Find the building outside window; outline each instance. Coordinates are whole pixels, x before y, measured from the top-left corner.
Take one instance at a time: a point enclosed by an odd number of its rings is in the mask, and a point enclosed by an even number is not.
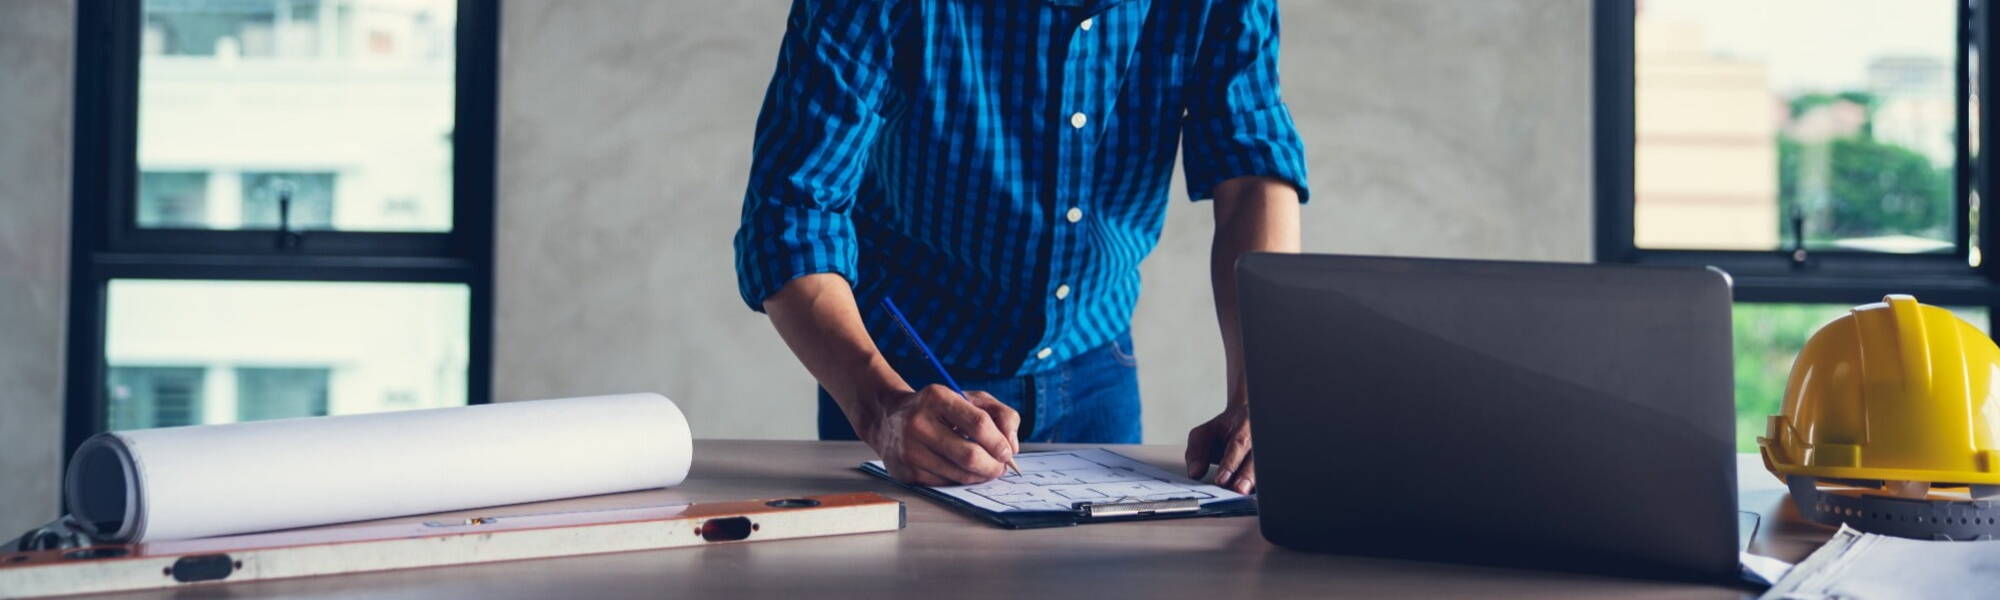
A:
[[[277,226],[277,184],[289,180],[300,195],[294,206],[294,226],[355,231],[448,231],[451,227],[455,3],[448,0],[146,0],[141,48],[138,130],[139,167],[142,172],[207,172],[210,185],[198,190],[154,190],[150,184],[176,183],[148,178],[141,181],[139,212],[144,215],[162,198],[179,197],[187,217],[140,226],[263,229]]]
[[[193,399],[184,421],[154,420],[159,426],[232,422],[237,420],[347,414],[465,404],[467,345],[466,290],[457,284],[152,280],[111,281],[108,297],[107,361],[114,376],[130,366],[155,379],[159,370],[145,365],[183,365],[201,373],[193,385],[180,384],[189,371],[174,371],[174,382]],[[121,414],[120,402],[146,402],[145,389],[133,386],[121,397],[118,377],[111,378],[108,397],[113,415]],[[148,414],[152,409],[141,405],[132,414]]]
[[[1953,248],[1957,124],[1953,89],[1958,17],[1955,2],[1894,0],[1764,0],[1754,3],[1719,0],[1652,0],[1639,4],[1636,19],[1636,243],[1647,248],[1776,250],[1790,239],[1793,218],[1801,219],[1805,246],[1901,253],[1947,252]]]
[[[115,430],[201,424],[205,397],[206,367],[134,366],[117,366],[110,369],[107,383],[112,409],[109,415],[110,427]]]

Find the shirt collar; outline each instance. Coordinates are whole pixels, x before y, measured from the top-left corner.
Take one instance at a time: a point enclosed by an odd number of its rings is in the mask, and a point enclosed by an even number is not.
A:
[[[1086,12],[1093,13],[1100,12],[1112,6],[1123,3],[1130,0],[1044,0],[1049,4],[1057,6],[1070,7],[1089,7]]]

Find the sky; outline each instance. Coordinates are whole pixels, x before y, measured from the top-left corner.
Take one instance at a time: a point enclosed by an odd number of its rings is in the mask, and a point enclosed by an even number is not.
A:
[[[1691,20],[1703,24],[1709,49],[1718,55],[1757,60],[1769,66],[1774,88],[1782,92],[1833,91],[1864,88],[1866,66],[1872,57],[1887,55],[1920,55],[1937,57],[1951,64],[1955,59],[1956,2],[1952,0],[1642,0],[1641,19]]]

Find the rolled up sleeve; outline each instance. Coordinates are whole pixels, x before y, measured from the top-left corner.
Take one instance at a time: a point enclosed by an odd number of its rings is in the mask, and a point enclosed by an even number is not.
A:
[[[750,175],[734,245],[740,296],[752,310],[762,311],[762,302],[794,278],[817,273],[836,273],[854,282],[858,249],[850,213],[874,139],[881,126],[880,108],[891,73],[891,39],[898,24],[898,3],[875,0],[795,0],[774,72],[757,121]]]
[[[1275,0],[1245,0],[1218,3],[1210,20],[1211,25],[1200,50],[1188,93],[1187,113],[1183,123],[1183,163],[1190,200],[1212,199],[1215,186],[1234,177],[1263,176],[1284,180],[1298,189],[1301,202],[1309,197],[1303,145],[1289,109],[1282,100],[1279,83],[1279,18]]]

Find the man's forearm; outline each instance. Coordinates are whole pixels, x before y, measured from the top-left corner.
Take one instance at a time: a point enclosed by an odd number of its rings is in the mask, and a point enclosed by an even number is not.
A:
[[[1214,193],[1215,229],[1211,254],[1211,277],[1217,316],[1224,344],[1229,403],[1246,401],[1241,339],[1238,321],[1235,263],[1244,254],[1250,252],[1299,252],[1301,245],[1300,218],[1300,202],[1296,188],[1280,180],[1262,177],[1242,177],[1225,181],[1217,186]]]
[[[839,275],[820,273],[794,279],[764,301],[763,307],[783,339],[807,369],[838,403],[864,439],[869,439],[869,430],[881,410],[880,400],[888,395],[909,393],[912,389],[889,365],[868,334],[849,283]]]

